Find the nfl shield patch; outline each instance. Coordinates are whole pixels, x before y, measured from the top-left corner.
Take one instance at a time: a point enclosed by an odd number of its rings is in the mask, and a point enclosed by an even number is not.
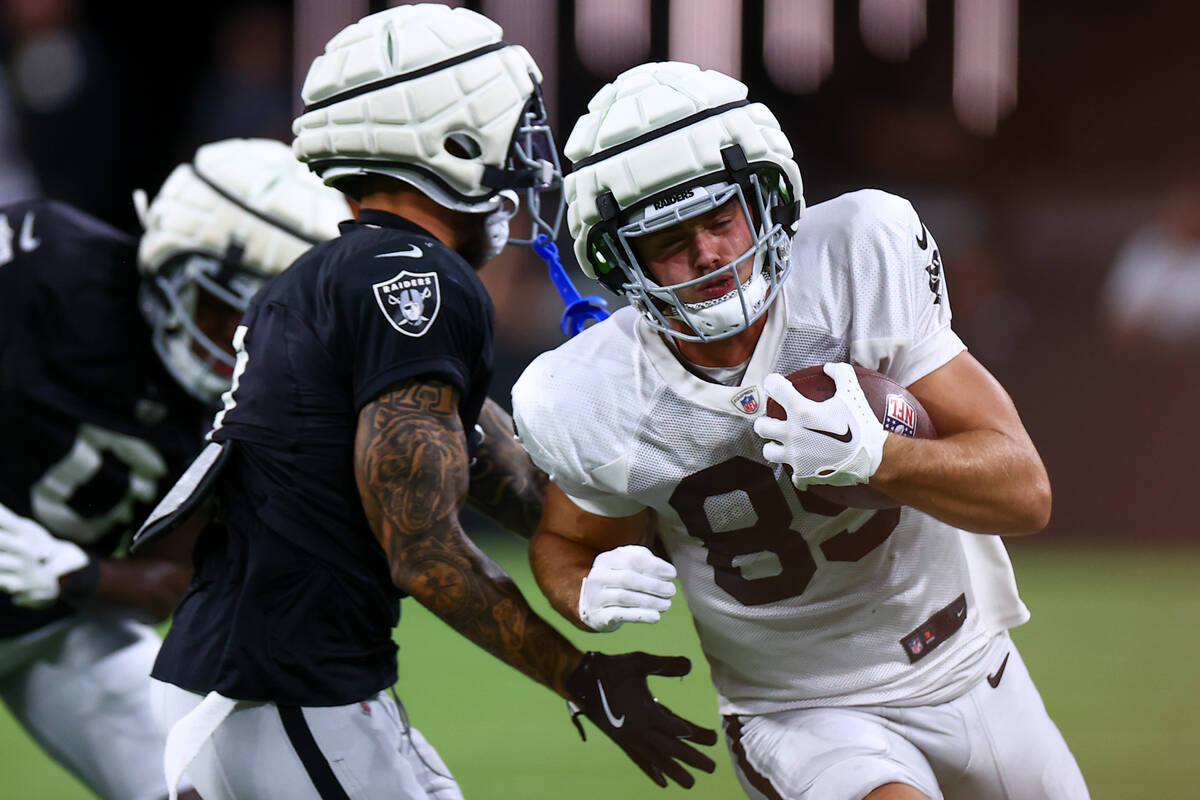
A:
[[[886,398],[886,411],[883,422],[883,426],[886,431],[909,437],[915,437],[915,410],[905,398],[896,394],[889,394]]]
[[[733,405],[740,411],[748,415],[753,415],[759,410],[760,402],[757,396],[757,387],[751,387],[735,395],[732,399]]]
[[[416,273],[404,270],[388,280],[373,284],[373,290],[377,304],[391,325],[402,334],[413,337],[423,336],[430,328],[440,309],[440,294],[438,276],[435,272]]]

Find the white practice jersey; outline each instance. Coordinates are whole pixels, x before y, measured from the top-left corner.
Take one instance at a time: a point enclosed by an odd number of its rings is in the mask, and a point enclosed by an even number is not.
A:
[[[774,304],[740,386],[725,386],[701,380],[683,367],[665,342],[629,306],[533,361],[513,388],[514,417],[520,440],[538,466],[582,509],[613,518],[653,508],[664,547],[675,566],[710,666],[722,713],[752,714],[823,705],[922,705],[956,698],[987,673],[989,646],[998,632],[1028,620],[999,537],[967,533],[911,508],[884,510],[846,509],[794,488],[782,467],[765,461],[751,423],[766,408],[761,382],[772,371],[786,375],[817,364],[848,361],[880,371],[906,387],[965,350],[950,326],[951,315],[936,244],[907,200],[879,191],[864,189],[809,208],[793,240],[791,272]]]

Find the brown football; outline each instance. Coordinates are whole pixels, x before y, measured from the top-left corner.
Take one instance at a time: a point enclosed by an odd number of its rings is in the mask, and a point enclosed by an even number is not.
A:
[[[920,438],[936,438],[936,431],[925,410],[918,401],[907,389],[881,373],[855,365],[856,376],[872,410],[890,432]],[[810,483],[807,492],[845,507],[880,509],[897,507],[899,503],[868,485],[849,486],[845,487]],[[785,376],[801,394],[812,400],[820,402],[832,397],[835,391],[834,380],[824,373],[822,365],[816,365]],[[765,414],[776,419],[786,419],[781,405],[769,399]]]

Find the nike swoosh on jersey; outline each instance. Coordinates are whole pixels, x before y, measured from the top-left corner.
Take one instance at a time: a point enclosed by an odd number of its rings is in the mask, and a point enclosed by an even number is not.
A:
[[[921,236],[915,238],[920,250],[926,250],[928,247],[928,242],[927,231],[924,225],[922,223],[922,231]]]
[[[420,247],[411,244],[408,250],[398,251],[387,253],[378,254],[373,257],[377,258],[398,257],[419,258],[423,256],[423,252]]]
[[[993,689],[997,688],[1003,676],[1010,654],[1006,653],[1004,660],[998,670],[993,674],[987,676],[987,681]]]
[[[805,427],[806,430],[832,438],[840,442],[846,443],[850,442],[853,437],[848,425],[846,430],[843,434],[839,434],[829,431]]]
[[[608,704],[603,684],[597,679],[597,687],[598,687],[603,710],[609,722],[614,728],[618,728],[622,727],[625,721],[625,714],[618,718],[614,716]]]

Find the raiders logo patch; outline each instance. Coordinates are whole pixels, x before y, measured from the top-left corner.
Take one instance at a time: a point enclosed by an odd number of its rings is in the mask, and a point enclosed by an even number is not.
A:
[[[436,272],[416,273],[404,270],[390,279],[372,285],[377,304],[391,325],[402,334],[413,337],[423,336],[430,328],[440,309],[440,291]]]

